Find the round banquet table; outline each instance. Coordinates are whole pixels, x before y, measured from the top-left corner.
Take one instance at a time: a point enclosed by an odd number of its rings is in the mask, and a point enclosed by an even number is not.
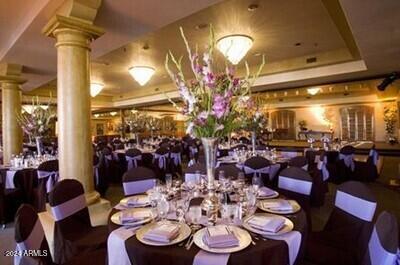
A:
[[[132,264],[149,265],[193,265],[194,258],[201,249],[194,244],[189,250],[178,244],[170,246],[152,246],[146,245],[137,240],[135,235],[125,241],[125,246],[130,260]],[[228,261],[228,265],[246,265],[250,264],[255,265],[289,265],[288,246],[285,241],[269,239],[265,240],[255,240],[256,245],[251,244],[245,249],[239,252],[231,253]],[[300,232],[302,236],[301,241],[300,249],[298,253],[296,261],[302,256],[308,229],[305,211],[301,210],[300,211],[288,217],[294,224],[294,230]],[[111,222],[111,216],[119,210],[113,209],[110,214],[108,224],[110,233],[114,230],[121,227]],[[199,199],[192,199],[191,205],[200,203]],[[257,212],[264,212],[258,209]]]

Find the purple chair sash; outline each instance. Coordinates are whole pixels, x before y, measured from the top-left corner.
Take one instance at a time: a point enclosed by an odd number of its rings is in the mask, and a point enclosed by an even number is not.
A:
[[[162,155],[155,153],[154,158],[156,161],[158,158],[158,167],[161,169],[166,169],[168,154],[169,156],[168,152],[167,154]]]
[[[152,188],[155,186],[155,179],[144,179],[146,180],[141,180],[128,182],[124,182],[123,185],[124,192],[125,196],[136,194],[143,193]]]
[[[181,165],[182,161],[181,160],[181,153],[171,153],[170,156],[173,161],[174,161],[174,165],[176,166]]]
[[[318,161],[318,165],[317,166],[318,170],[321,170],[322,174],[323,180],[324,181],[328,180],[330,175],[329,176],[329,172],[326,166],[327,164],[327,156],[326,158],[325,156],[323,161]]]
[[[375,212],[376,206],[376,202],[371,202],[354,196],[339,190],[336,192],[335,206],[348,213],[358,218],[369,222],[372,221]]]
[[[190,153],[192,158],[198,153],[198,148],[197,147],[189,146]]]
[[[17,171],[13,170],[7,170],[6,174],[5,189],[15,189],[14,178]]]
[[[56,182],[58,181],[59,177],[59,172],[57,171],[48,171],[38,170],[37,173],[38,179],[47,178],[46,185],[46,192],[49,193],[53,188]]]
[[[396,264],[397,255],[396,254],[398,253],[392,253],[386,250],[382,245],[379,239],[376,227],[374,227],[368,246],[369,252],[370,264],[373,265],[378,265],[385,264],[392,265]]]
[[[353,154],[346,155],[344,154],[339,154],[339,159],[344,161],[345,164],[347,168],[350,168],[353,172],[355,168],[354,158],[353,160],[354,156]]]
[[[281,151],[280,153],[282,157],[289,158],[297,157],[298,155],[298,153],[297,152],[285,151]]]
[[[93,167],[95,178],[95,184],[96,186],[99,185],[100,180],[98,179],[100,178],[99,171],[100,163],[94,166]]]
[[[135,156],[132,157],[128,156],[125,157],[127,161],[127,169],[128,171],[133,168],[136,168],[138,165],[138,161],[142,160],[142,155],[139,155]]]
[[[21,242],[18,242],[16,246],[16,250],[17,252],[27,250],[40,250],[42,242],[44,238],[44,231],[39,218],[38,217],[33,228],[30,234],[27,238],[27,239]],[[14,263],[15,265],[19,265],[23,257],[24,256],[16,255],[14,257]]]
[[[244,166],[245,175],[246,174],[253,174],[253,176],[257,176],[261,177],[263,173],[264,174],[269,174],[270,172],[270,166],[265,167],[257,169],[254,169],[247,166]]]
[[[85,208],[86,206],[86,202],[84,194],[82,194],[70,200],[58,205],[51,208],[54,217],[56,221],[59,221],[64,219]]]
[[[284,176],[279,176],[278,183],[278,188],[283,189],[310,196],[312,187],[312,182],[291,178]]]
[[[372,160],[375,166],[376,166],[379,158],[378,152],[374,149],[371,149],[369,153],[369,156],[372,157]]]

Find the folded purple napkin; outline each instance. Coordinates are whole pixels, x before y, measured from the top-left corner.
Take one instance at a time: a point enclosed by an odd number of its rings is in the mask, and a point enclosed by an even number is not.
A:
[[[250,226],[262,231],[275,233],[282,229],[283,226],[284,228],[285,223],[285,219],[277,216],[276,217],[258,216],[252,216],[247,222]]]
[[[203,240],[206,245],[212,248],[222,248],[235,247],[239,245],[239,241],[238,239],[228,226],[222,225],[216,225],[218,226],[209,227],[205,229]]]
[[[127,223],[140,221],[151,217],[151,212],[149,211],[137,211],[133,212],[129,211],[123,211],[122,213],[121,211],[120,219],[121,223]]]
[[[277,193],[273,190],[267,187],[261,187],[258,192],[258,196],[261,197],[268,197],[276,194]]]
[[[263,201],[262,204],[264,208],[277,211],[288,211],[293,210],[293,208],[289,201],[285,200],[278,200],[274,201]]]
[[[163,243],[169,243],[179,235],[180,227],[179,225],[175,224],[162,224],[150,230],[144,235],[144,239],[146,239],[152,241]]]

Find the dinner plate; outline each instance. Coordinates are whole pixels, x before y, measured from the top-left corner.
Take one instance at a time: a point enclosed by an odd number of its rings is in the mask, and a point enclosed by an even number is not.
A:
[[[153,241],[146,239],[144,239],[144,235],[150,230],[154,228],[158,225],[160,225],[160,223],[151,223],[146,225],[139,229],[136,233],[136,237],[141,243],[152,246],[166,246],[173,245],[179,243],[183,241],[189,237],[191,233],[191,229],[190,228],[187,224],[173,221],[161,221],[180,225],[180,229],[179,234],[176,238],[171,241],[167,243]]]
[[[111,221],[116,224],[119,225],[123,225],[136,226],[147,223],[152,221],[153,218],[151,217],[143,219],[138,221],[132,222],[126,222],[122,223],[120,219],[122,213],[129,212],[147,211],[151,212],[151,208],[131,208],[133,209],[128,209],[120,211],[116,213],[111,216]]]
[[[257,205],[259,209],[260,209],[267,212],[277,214],[292,214],[297,212],[300,211],[301,207],[296,201],[292,200],[287,200],[291,205],[292,206],[292,210],[273,210],[275,209],[264,208],[263,205],[262,201],[259,201]],[[285,199],[269,199],[268,202],[270,202],[283,200]]]
[[[226,248],[212,248],[206,245],[203,241],[203,237],[206,231],[206,227],[196,232],[193,237],[194,243],[200,248],[206,251],[214,253],[221,253],[219,254],[227,253],[231,253],[240,251],[246,248],[251,244],[252,240],[250,234],[245,230],[235,226],[228,226],[229,228],[235,235],[239,240],[239,246]]]
[[[136,195],[127,197],[122,199],[120,202],[120,204],[127,208],[138,208],[150,206],[150,202],[146,203],[147,204],[135,205],[128,205],[128,200],[135,198],[141,198],[148,197],[148,195],[142,194],[138,195]]]
[[[262,235],[281,235],[289,232],[293,230],[294,226],[292,221],[289,219],[285,217],[273,214],[263,213],[257,213],[255,214],[244,218],[243,223],[243,227],[248,230],[255,233]],[[285,223],[283,227],[278,231],[276,232],[277,233],[264,231],[253,227],[247,222],[254,216],[262,216],[274,218],[281,218],[285,219]]]
[[[266,199],[270,199],[277,198],[279,195],[280,194],[276,191],[273,192],[275,193],[269,196],[257,196],[257,199],[261,200]]]

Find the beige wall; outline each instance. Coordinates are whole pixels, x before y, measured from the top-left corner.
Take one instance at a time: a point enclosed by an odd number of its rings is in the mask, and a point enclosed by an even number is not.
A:
[[[323,112],[327,113],[330,118],[335,137],[340,137],[340,108],[359,105],[370,106],[374,108],[375,137],[375,141],[386,141],[385,124],[383,118],[383,109],[385,105],[390,104],[390,102],[381,102],[375,98],[374,102],[369,101],[369,103],[358,103],[360,102],[355,96],[353,99],[353,103],[343,104],[341,100],[330,100],[329,104],[316,104],[311,101],[307,104],[301,107],[282,107],[278,104],[274,105],[270,110],[270,112],[279,109],[287,109],[295,111],[295,123],[297,127],[300,120],[306,120],[308,129],[323,131],[329,130],[329,125],[322,117]],[[298,133],[299,128],[296,128]]]

